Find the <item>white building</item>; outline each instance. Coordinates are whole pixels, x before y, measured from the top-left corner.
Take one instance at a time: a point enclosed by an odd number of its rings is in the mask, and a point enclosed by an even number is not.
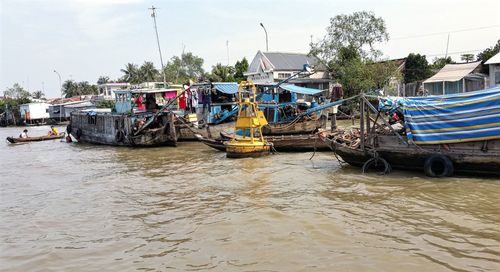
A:
[[[492,57],[485,62],[485,65],[489,65],[489,86],[492,87],[500,86],[500,53],[498,53]]]
[[[105,99],[110,100],[114,100],[115,96],[114,92],[115,90],[119,90],[126,89],[130,87],[130,83],[105,83],[103,84],[99,84],[98,87],[99,92],[99,96],[103,96]]]
[[[47,103],[34,102],[34,103],[21,104],[20,107],[21,118],[27,121],[25,122],[27,123],[41,123],[45,122],[45,120],[49,118],[49,104]]]
[[[316,73],[306,77],[294,78],[288,82],[298,86],[316,89],[328,90],[330,85],[331,80],[328,72],[319,65],[318,64],[318,60],[314,57],[306,55],[308,54],[275,52],[264,52],[258,51],[256,55],[250,64],[248,70],[244,75],[247,76],[247,79],[257,84],[272,84],[284,80],[297,73],[303,71],[305,63],[311,66],[316,66],[315,69]]]

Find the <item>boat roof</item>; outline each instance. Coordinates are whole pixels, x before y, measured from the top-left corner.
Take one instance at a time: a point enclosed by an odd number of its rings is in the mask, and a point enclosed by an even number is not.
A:
[[[171,88],[165,89],[161,88],[163,89],[134,89],[129,91],[133,94],[146,94],[157,93],[172,92],[176,92],[183,89],[179,88]]]

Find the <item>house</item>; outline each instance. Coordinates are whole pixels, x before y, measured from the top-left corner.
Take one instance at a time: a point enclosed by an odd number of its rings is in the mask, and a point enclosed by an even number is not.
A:
[[[69,120],[71,112],[75,110],[78,110],[91,109],[95,108],[95,103],[92,102],[87,100],[83,100],[79,101],[71,101],[63,103],[56,104],[50,105],[48,109],[49,117],[50,119],[57,120]]]
[[[484,89],[487,87],[487,76],[480,73],[481,67],[481,61],[476,62],[455,64],[446,64],[440,71],[430,78],[426,79],[424,82],[424,88],[428,93],[430,95],[441,95],[466,92]]]
[[[103,96],[104,98],[105,99],[110,100],[114,100],[115,96],[114,92],[115,90],[119,90],[126,89],[130,87],[130,83],[106,83],[102,84],[98,85],[99,96]]]
[[[34,103],[30,103],[22,104],[20,106],[20,110],[21,118],[25,120],[27,124],[34,124],[45,123],[46,119],[50,118],[49,117],[49,113],[48,111],[49,107],[49,103],[32,102]]]
[[[493,87],[500,86],[500,52],[499,52],[485,62],[485,65],[489,65],[489,87]]]
[[[315,66],[316,73],[309,76],[294,78],[287,82],[295,85],[314,89],[329,90],[332,81],[327,70],[319,64],[318,60],[314,57],[299,53],[267,52],[258,51],[256,55],[250,64],[248,70],[244,75],[247,76],[247,80],[254,82],[256,84],[273,84],[284,80],[299,72],[303,71],[304,65],[307,64],[311,66]]]

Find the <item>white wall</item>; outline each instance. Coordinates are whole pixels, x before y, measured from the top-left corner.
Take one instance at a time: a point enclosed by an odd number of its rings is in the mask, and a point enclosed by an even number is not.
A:
[[[30,103],[28,104],[24,104],[20,106],[21,117],[25,119],[25,111],[29,112],[31,121],[32,120],[37,119],[44,119],[49,118],[48,107],[49,109],[49,104],[45,103]]]
[[[490,87],[500,86],[500,84],[494,84],[496,83],[494,82],[499,80],[495,78],[495,74],[496,72],[500,72],[500,64],[490,64],[489,67],[489,76],[490,82],[489,82]]]

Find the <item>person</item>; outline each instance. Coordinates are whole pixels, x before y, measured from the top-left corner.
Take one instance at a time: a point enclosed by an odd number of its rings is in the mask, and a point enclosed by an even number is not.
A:
[[[21,133],[19,137],[22,138],[28,138],[28,130],[26,129],[24,129],[22,133]]]
[[[49,136],[55,136],[59,135],[59,133],[57,129],[53,126],[51,126],[51,129],[48,133]]]

